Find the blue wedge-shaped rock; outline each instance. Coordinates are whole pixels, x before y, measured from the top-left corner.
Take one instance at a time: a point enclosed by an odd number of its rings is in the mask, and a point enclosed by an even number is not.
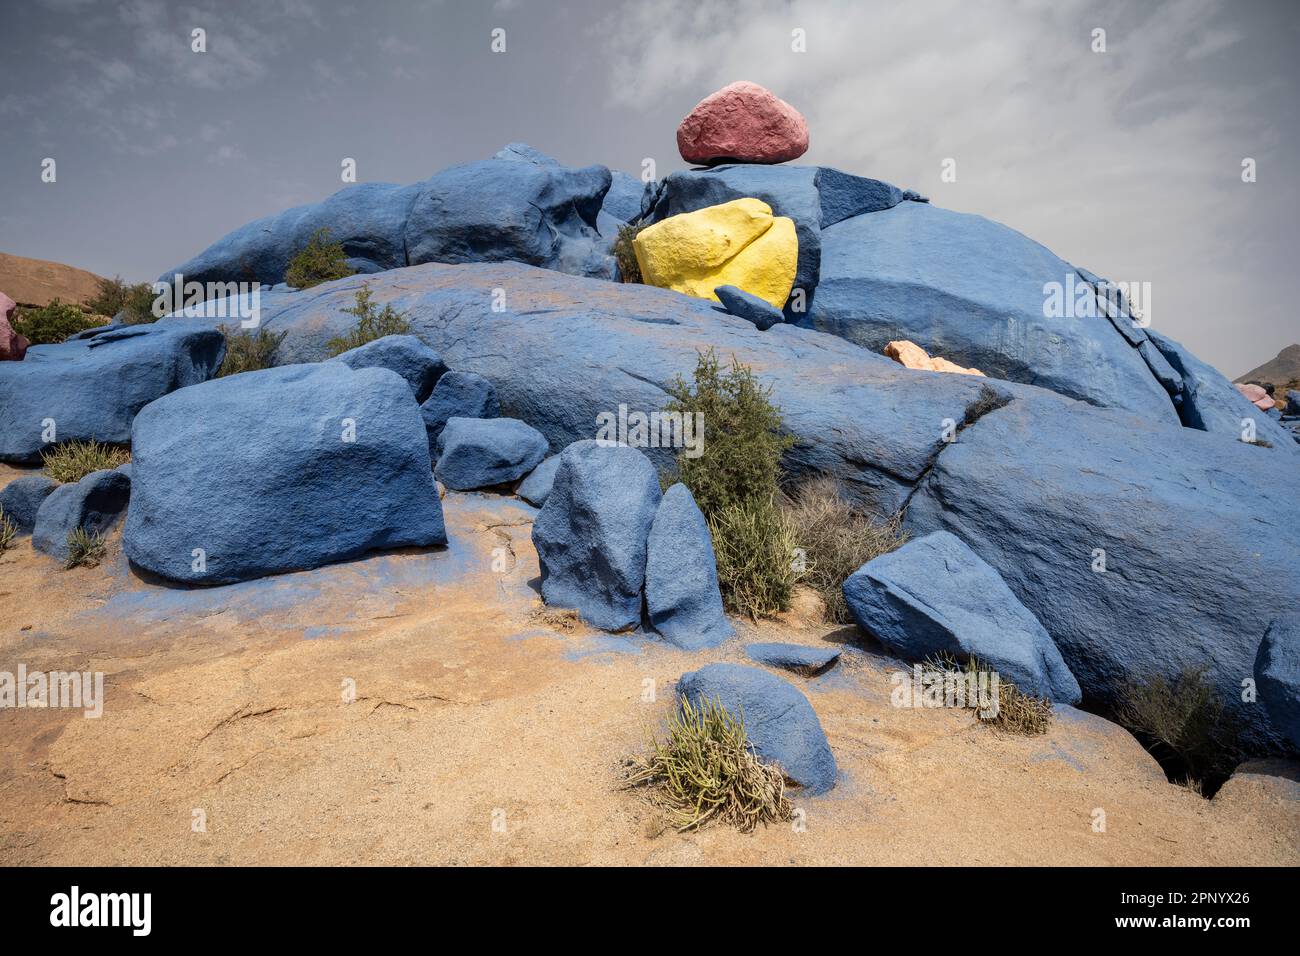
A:
[[[677,482],[665,492],[659,504],[649,533],[645,584],[646,604],[651,626],[671,643],[683,649],[694,650],[718,645],[735,633],[724,612],[709,527],[688,488]]]

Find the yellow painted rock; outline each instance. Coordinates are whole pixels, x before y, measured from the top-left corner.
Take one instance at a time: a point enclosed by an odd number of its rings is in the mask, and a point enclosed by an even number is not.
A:
[[[884,350],[884,354],[908,368],[979,376],[984,377],[982,372],[973,368],[965,368],[940,357],[931,357],[923,348],[907,340],[889,341]]]
[[[798,245],[793,219],[773,216],[771,207],[756,198],[744,198],[667,218],[642,230],[632,243],[644,283],[718,302],[713,290],[721,285],[733,285],[781,309],[790,295],[796,272]]]

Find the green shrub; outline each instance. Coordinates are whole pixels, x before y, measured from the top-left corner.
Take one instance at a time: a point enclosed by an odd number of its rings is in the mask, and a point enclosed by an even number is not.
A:
[[[2,507],[0,507],[0,554],[3,554],[10,546],[17,534],[17,526],[9,517],[5,515]]]
[[[45,473],[54,480],[63,483],[75,483],[94,471],[114,469],[130,461],[130,451],[124,448],[92,441],[73,441],[62,443],[42,453]]]
[[[1184,779],[1196,789],[1215,788],[1233,769],[1236,740],[1235,730],[1224,721],[1224,703],[1207,679],[1205,667],[1186,667],[1171,680],[1159,675],[1142,680],[1129,680],[1120,688],[1116,718],[1142,742],[1173,779]]]
[[[247,330],[223,325],[218,327],[226,339],[226,353],[216,377],[221,377],[274,367],[275,354],[288,332],[275,333],[262,326],[255,330]]]
[[[727,611],[755,619],[787,610],[800,574],[795,569],[796,534],[782,511],[773,500],[756,499],[726,507],[709,518],[721,594]]]
[[[100,533],[91,533],[80,527],[70,532],[67,539],[69,556],[65,562],[65,569],[71,569],[80,566],[94,568],[104,558],[106,551],[104,536]]]
[[[126,284],[119,275],[111,279],[99,279],[99,291],[87,304],[87,308],[95,313],[115,318],[119,312],[124,312],[123,321],[128,324],[139,324],[155,322],[158,317],[153,312],[155,297],[150,283]]]
[[[633,245],[633,241],[645,226],[640,224],[633,224],[629,223],[620,227],[612,249],[612,253],[617,263],[622,283],[643,283],[643,279]]]
[[[887,520],[877,520],[856,510],[845,498],[837,481],[824,477],[802,485],[784,504],[785,515],[804,554],[805,568],[801,578],[821,595],[825,606],[827,619],[834,623],[852,623],[852,617],[844,600],[842,588],[844,581],[864,564],[874,558],[897,549],[907,540],[898,517]]]
[[[391,335],[410,334],[410,326],[405,315],[387,304],[381,310],[371,301],[372,293],[369,285],[364,285],[355,293],[355,305],[342,311],[356,316],[358,321],[354,329],[345,335],[331,339],[325,344],[332,357],[380,338]]]
[[[352,275],[355,271],[346,264],[346,256],[341,244],[329,242],[329,229],[323,228],[316,231],[306,246],[293,256],[286,269],[285,282],[298,289],[305,289],[329,281]]]
[[[628,760],[628,786],[649,786],[668,823],[679,831],[700,829],[716,823],[731,825],[744,832],[752,832],[760,823],[787,821],[793,817],[793,808],[785,792],[785,780],[780,768],[759,760],[747,738],[743,717],[733,717],[716,701],[704,701],[698,708],[688,699],[683,700],[670,720],[666,741],[650,740],[649,754]]]
[[[17,333],[27,338],[32,345],[57,344],[80,332],[104,324],[99,318],[89,314],[76,305],[62,303],[57,298],[42,308],[19,310],[11,325]]]

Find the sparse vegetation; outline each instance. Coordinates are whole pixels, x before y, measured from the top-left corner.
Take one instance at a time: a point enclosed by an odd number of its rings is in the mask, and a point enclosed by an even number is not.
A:
[[[54,480],[65,484],[79,481],[91,472],[114,469],[130,461],[130,453],[127,448],[90,441],[73,441],[62,443],[42,453],[45,473]]]
[[[96,567],[107,553],[103,534],[89,532],[83,528],[77,528],[69,533],[67,541],[68,547],[68,555],[64,568],[69,569],[77,567]]]
[[[628,761],[628,786],[650,786],[654,801],[664,814],[669,825],[680,831],[700,829],[719,822],[749,833],[762,823],[790,820],[794,810],[785,793],[785,779],[778,767],[760,761],[749,743],[742,718],[731,715],[716,701],[704,701],[698,708],[689,700],[683,700],[669,723],[667,740],[661,742],[651,739],[649,753]]]
[[[57,344],[82,331],[104,324],[101,318],[88,313],[76,305],[63,303],[56,299],[44,307],[32,309],[19,309],[11,325],[17,333],[27,338],[31,345]]]
[[[335,356],[385,336],[410,334],[410,326],[405,314],[394,309],[389,303],[381,310],[372,300],[372,291],[368,285],[363,285],[355,294],[355,306],[342,310],[357,317],[357,325],[346,335],[330,339],[326,345],[331,356]]]
[[[897,516],[887,520],[877,520],[855,509],[844,495],[838,481],[824,477],[801,485],[783,504],[785,516],[805,557],[806,565],[801,580],[819,593],[825,606],[827,619],[833,623],[852,623],[852,617],[844,600],[842,586],[845,580],[866,562],[900,547],[908,539]]]
[[[275,354],[288,332],[275,333],[264,327],[252,331],[223,325],[219,328],[226,340],[226,353],[216,377],[221,377],[270,368],[275,365]]]
[[[329,229],[323,228],[315,232],[306,246],[294,255],[286,268],[285,279],[286,283],[298,289],[303,289],[354,274],[354,270],[347,265],[345,252],[340,243],[329,242]]]
[[[1046,733],[1050,726],[1053,714],[1052,702],[1047,698],[1033,696],[1023,691],[1012,682],[999,674],[996,712],[986,716],[981,711],[982,704],[976,695],[968,694],[963,702],[966,709],[975,711],[980,722],[1007,733],[1024,736],[1034,736]],[[997,672],[989,664],[973,656],[962,663],[947,652],[928,658],[922,665],[927,673],[941,679],[946,677],[966,680],[970,687],[980,673],[991,674]]]
[[[796,534],[782,510],[770,499],[755,499],[743,503],[727,506],[708,519],[714,548],[721,594],[727,611],[755,619],[776,614],[789,608],[792,592],[800,577],[795,565]]]
[[[982,385],[978,396],[966,408],[962,428],[972,425],[985,415],[1009,404],[1010,398],[998,392],[988,385]]]
[[[643,279],[633,245],[633,241],[645,226],[641,224],[628,223],[620,227],[611,252],[616,260],[622,283],[643,283]]]
[[[119,312],[124,312],[123,321],[128,324],[139,324],[155,322],[158,317],[153,312],[155,297],[150,283],[127,284],[119,275],[111,279],[100,279],[98,294],[87,303],[87,308],[95,313],[115,318]]]
[[[3,554],[11,545],[17,534],[17,526],[4,512],[3,508],[0,506],[0,554]]]
[[[572,633],[581,628],[582,624],[579,612],[575,609],[561,608],[551,608],[543,605],[533,610],[532,619],[538,624],[560,633]]]

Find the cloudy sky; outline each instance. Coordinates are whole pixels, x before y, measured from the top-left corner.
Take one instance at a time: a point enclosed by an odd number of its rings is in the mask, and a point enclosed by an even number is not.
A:
[[[635,172],[651,157],[661,175],[684,166],[675,149],[676,124],[702,96],[737,78],[763,83],[800,109],[810,122],[811,147],[804,159],[914,187],[940,205],[993,217],[1041,241],[1064,258],[1115,280],[1151,283],[1151,319],[1233,377],[1300,339],[1300,321],[1290,300],[1300,236],[1296,157],[1300,150],[1300,4],[1286,0],[1053,0],[973,3],[968,0],[628,0],[371,0],[211,0],[196,3],[159,0],[0,0],[4,58],[0,96],[0,251],[58,261],[133,280],[150,280],[247,220],[336,191],[344,157],[356,158],[359,179],[412,183],[450,164],[488,156],[507,141],[524,140],[570,164],[601,163]],[[57,161],[57,183],[41,183],[41,162]],[[1242,183],[1242,160],[1255,159],[1258,182]],[[207,53],[191,52],[194,29],[206,30]],[[493,29],[505,29],[505,53],[490,50]],[[957,182],[939,179],[947,158],[956,159]],[[1096,29],[1105,29],[1105,52],[1093,52]],[[807,39],[804,52],[791,49],[796,29]]]

